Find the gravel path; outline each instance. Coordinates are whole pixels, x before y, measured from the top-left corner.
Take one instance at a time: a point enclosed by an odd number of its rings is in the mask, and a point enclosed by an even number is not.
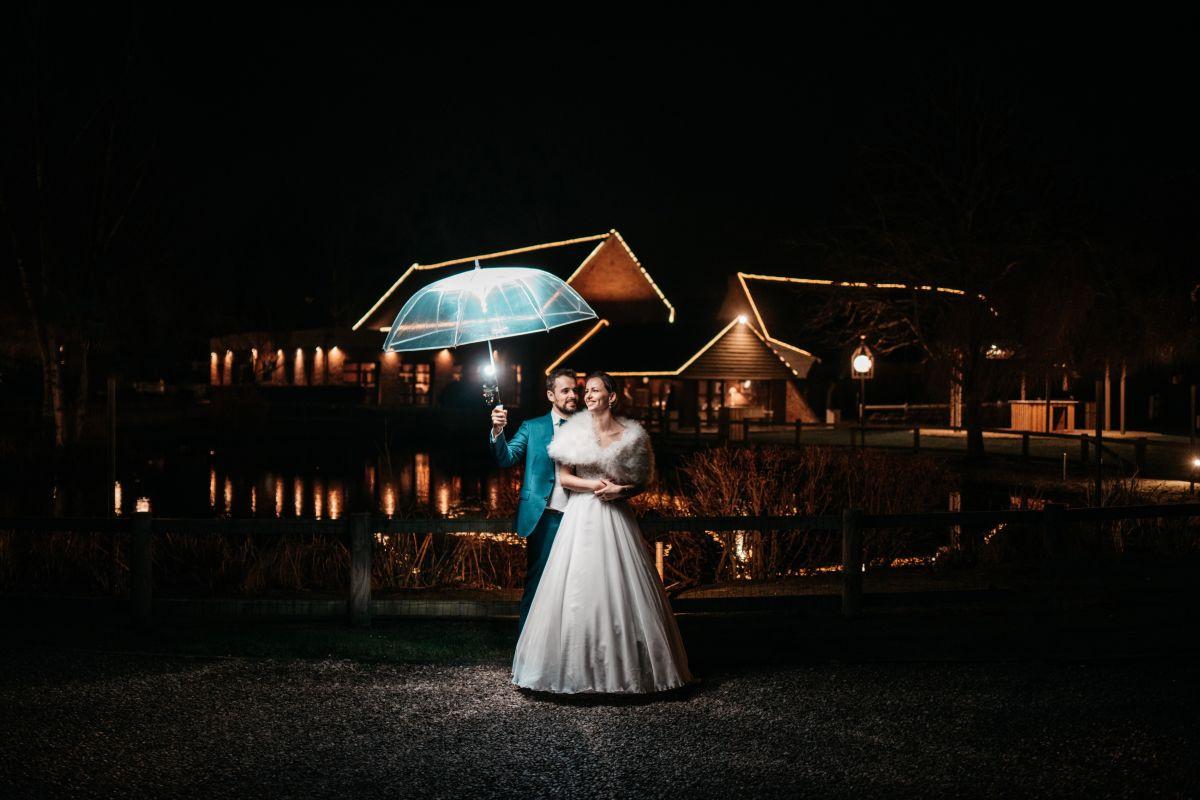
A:
[[[1038,663],[814,664],[713,675],[685,695],[645,702],[552,701],[511,689],[506,665],[380,665],[338,660],[207,658],[30,649],[0,654],[0,797],[341,797],[797,797],[1193,797],[1200,792],[1196,753],[1200,751],[1200,663],[1190,658],[1047,665]]]

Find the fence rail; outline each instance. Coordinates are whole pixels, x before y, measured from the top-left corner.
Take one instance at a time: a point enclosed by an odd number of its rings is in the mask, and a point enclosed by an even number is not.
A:
[[[154,534],[173,533],[255,535],[318,533],[348,538],[351,557],[348,609],[352,625],[369,626],[374,533],[512,533],[512,519],[387,519],[360,512],[338,520],[189,519],[157,518],[144,511],[127,518],[0,518],[0,531],[47,533],[130,533],[130,610],[136,623],[148,626],[153,613],[152,546]],[[1071,508],[1048,502],[1043,510],[962,511],[903,514],[868,514],[858,509],[846,509],[841,515],[791,516],[672,517],[645,516],[639,521],[643,531],[652,536],[672,532],[699,533],[756,530],[764,533],[795,530],[841,531],[842,613],[853,617],[861,612],[864,531],[875,529],[903,527],[993,526],[1005,523],[1029,523],[1041,527],[1044,552],[1053,559],[1062,527],[1070,523],[1155,518],[1200,517],[1200,503],[1083,508]]]

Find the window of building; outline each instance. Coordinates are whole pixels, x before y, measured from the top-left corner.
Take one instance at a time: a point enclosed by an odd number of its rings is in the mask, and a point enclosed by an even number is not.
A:
[[[419,364],[405,363],[400,365],[397,402],[402,405],[428,405],[431,380],[431,365],[427,363]]]
[[[346,361],[343,366],[342,379],[344,384],[355,385],[365,387],[374,387],[376,383],[376,372],[377,364],[373,362],[354,362]]]

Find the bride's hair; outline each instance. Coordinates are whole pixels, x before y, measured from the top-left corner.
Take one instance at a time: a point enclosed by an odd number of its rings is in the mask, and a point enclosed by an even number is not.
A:
[[[620,397],[615,379],[610,375],[603,371],[593,371],[587,375],[585,382],[592,379],[600,380],[608,394],[616,396],[616,399]],[[617,405],[617,401],[615,398],[610,404],[610,409],[614,409]]]

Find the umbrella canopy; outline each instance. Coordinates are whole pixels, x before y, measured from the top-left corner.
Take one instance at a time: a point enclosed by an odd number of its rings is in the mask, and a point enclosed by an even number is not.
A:
[[[476,261],[476,269],[439,280],[417,291],[404,305],[393,324],[384,344],[384,351],[400,352],[444,348],[543,331],[579,321],[596,318],[596,314],[577,292],[559,278],[544,271],[530,268],[504,267],[481,269]]]

